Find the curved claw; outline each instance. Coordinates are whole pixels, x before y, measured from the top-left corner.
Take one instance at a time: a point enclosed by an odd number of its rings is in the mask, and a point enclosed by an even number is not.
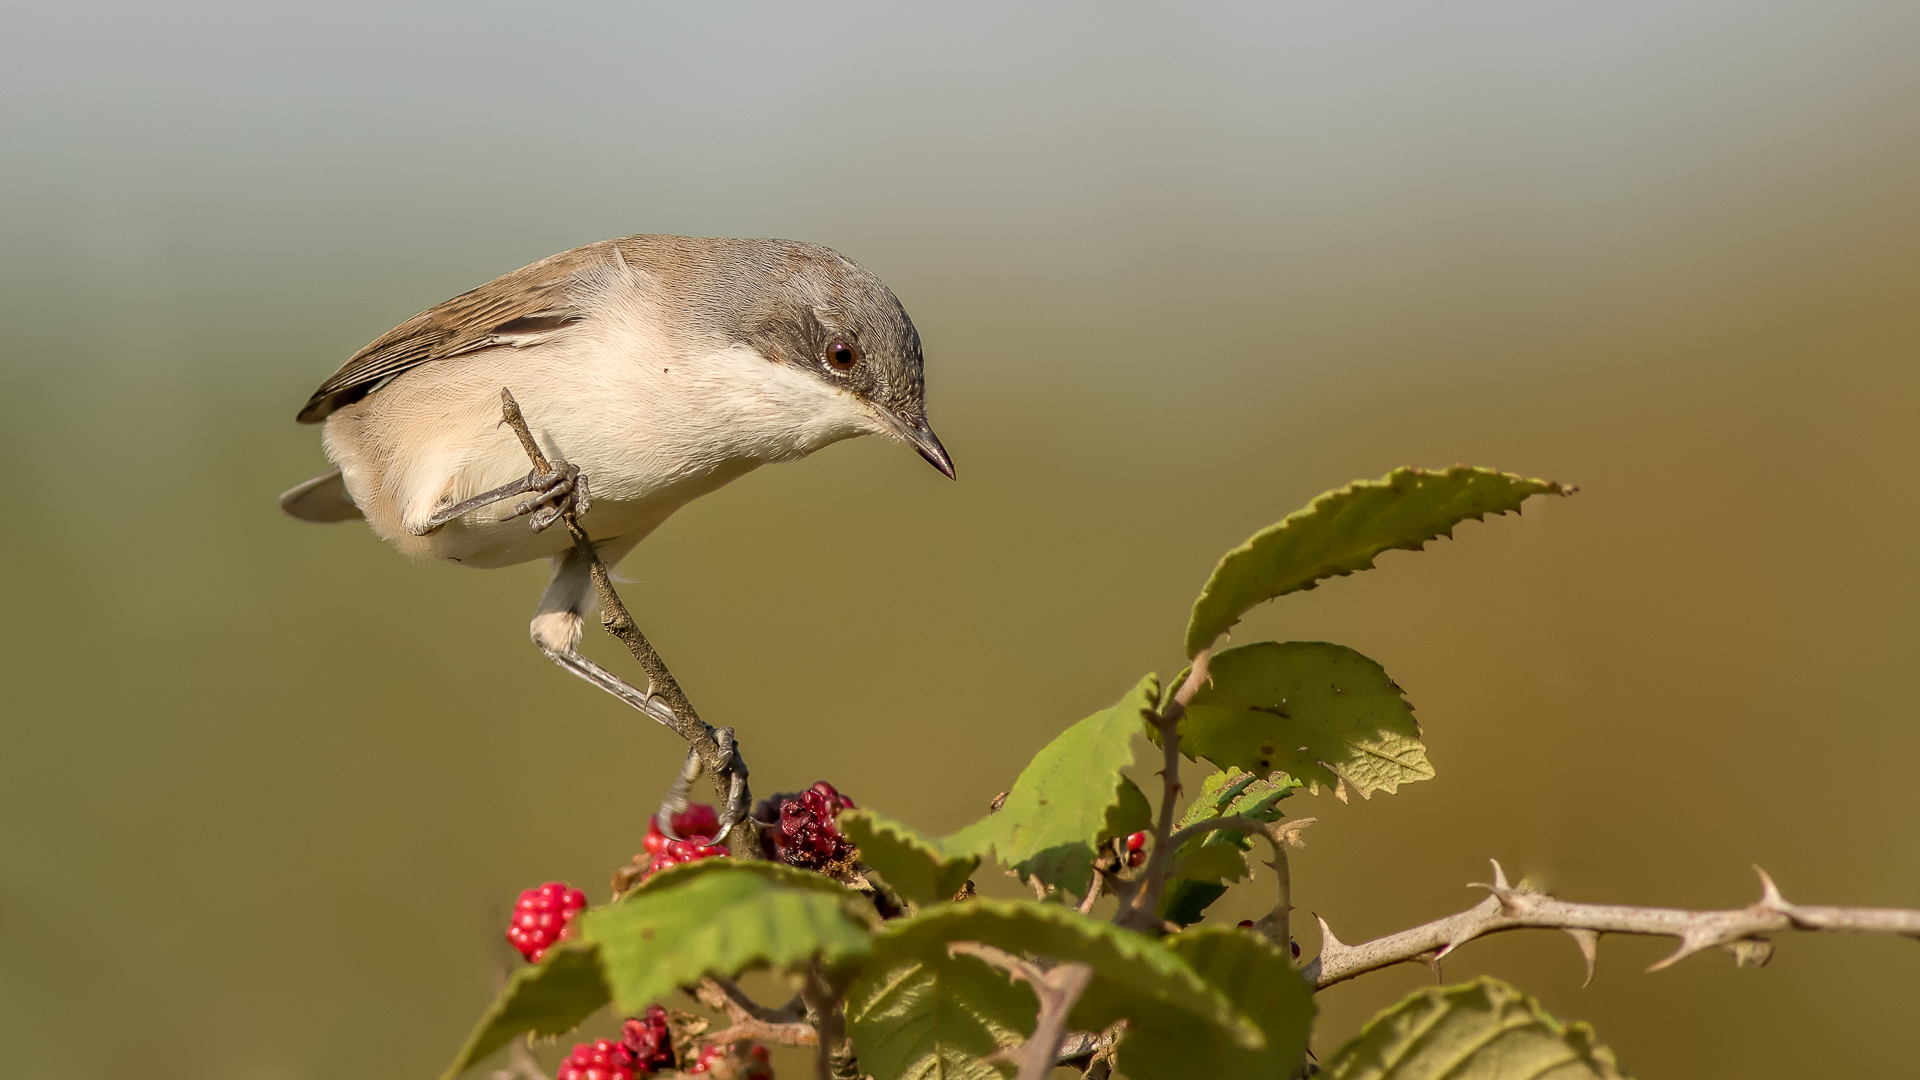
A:
[[[656,825],[669,840],[678,841],[685,839],[674,832],[671,822],[673,816],[685,811],[689,804],[689,795],[693,783],[703,773],[703,766],[696,750],[690,747],[680,772],[667,791],[656,817]],[[719,843],[717,838],[712,842]]]

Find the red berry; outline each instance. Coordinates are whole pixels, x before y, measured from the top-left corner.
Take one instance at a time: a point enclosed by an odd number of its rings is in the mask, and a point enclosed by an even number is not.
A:
[[[623,1024],[621,1043],[629,1054],[639,1075],[643,1076],[673,1068],[675,1063],[665,1009],[657,1004],[648,1006],[641,1018],[628,1018]]]
[[[1130,834],[1126,839],[1126,847],[1129,852],[1137,852],[1143,849],[1149,836],[1144,830]]]
[[[1237,924],[1239,929],[1248,930],[1254,929],[1255,925],[1254,920],[1242,920]]]
[[[692,804],[685,810],[672,816],[670,820],[674,832],[682,838],[712,838],[719,834],[719,818],[714,807],[707,804]]]
[[[630,1054],[622,1044],[604,1038],[591,1043],[578,1043],[562,1062],[556,1074],[557,1080],[634,1080],[635,1076]]]
[[[702,837],[690,840],[666,841],[663,850],[653,856],[647,869],[640,879],[644,881],[660,871],[684,863],[731,855],[727,849],[706,843]]]
[[[523,890],[518,899],[506,935],[511,944],[530,962],[538,962],[550,946],[570,933],[572,918],[587,906],[586,894],[561,882],[549,882],[536,889]]]

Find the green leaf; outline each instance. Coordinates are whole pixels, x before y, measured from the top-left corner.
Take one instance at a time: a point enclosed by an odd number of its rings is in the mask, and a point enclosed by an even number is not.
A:
[[[907,1080],[1001,1080],[1008,1073],[982,1060],[1000,1048],[1019,1044],[1036,1026],[1037,1002],[1031,989],[973,957],[961,955],[874,965],[848,988],[846,1011],[849,1032],[863,1071],[869,1075]]]
[[[695,984],[704,975],[729,977],[754,966],[793,967],[817,954],[830,963],[864,954],[872,940],[859,914],[860,896],[825,876],[774,863],[727,858],[685,864],[655,875],[617,905],[585,911],[578,922],[580,939],[598,946],[601,966],[614,1003],[622,1012],[634,1013],[681,986]]]
[[[1295,1076],[1303,1063],[1316,1006],[1312,991],[1281,949],[1248,932],[1203,926],[1169,937],[1165,943],[1259,1026],[1265,1037],[1265,1046],[1255,1051],[1209,1038],[1205,1028],[1189,1017],[1171,1013],[1142,1017],[1130,1026],[1117,1051],[1117,1065],[1132,1080],[1187,1080],[1194,1077],[1243,1078],[1265,1077],[1280,1078]]]
[[[1225,768],[1239,768],[1263,777],[1279,769],[1313,786],[1328,785],[1343,793],[1342,781],[1366,798],[1379,789],[1394,793],[1400,784],[1433,777],[1416,720],[1400,689],[1377,663],[1346,647],[1318,642],[1262,642],[1225,651],[1211,658],[1211,682],[1194,696],[1180,725],[1182,751],[1191,757],[1204,757]]]
[[[1247,871],[1243,848],[1228,842],[1200,843],[1181,857],[1181,876],[1198,880],[1239,881],[1246,877]]]
[[[944,849],[951,854],[993,852],[1001,862],[1014,868],[1024,878],[1036,876],[1042,881],[1077,895],[1084,894],[1091,878],[1096,843],[1108,827],[1109,814],[1127,798],[1122,787],[1131,786],[1119,772],[1133,761],[1132,737],[1146,726],[1142,720],[1158,700],[1158,679],[1149,674],[1114,706],[1081,720],[1040,750],[1016,781],[1001,809],[944,841]]]
[[[1254,1049],[1264,1044],[1258,1026],[1238,1012],[1221,991],[1207,984],[1180,956],[1153,938],[1051,903],[981,900],[938,905],[908,918],[890,921],[877,936],[869,969],[915,961],[932,967],[950,963],[947,944],[958,941],[980,942],[1015,954],[1048,956],[1060,961],[1082,961],[1094,969],[1094,977],[1068,1019],[1075,1029],[1097,1031],[1122,1018],[1137,1018],[1172,1011],[1194,1017],[1209,1036]]]
[[[1203,781],[1201,789],[1177,826],[1182,829],[1208,819],[1219,817],[1244,817],[1263,822],[1278,821],[1283,815],[1277,805],[1301,786],[1290,777],[1284,776],[1277,780],[1264,779],[1234,767],[1208,775]]]
[[[550,949],[540,964],[517,971],[472,1032],[442,1080],[450,1080],[525,1032],[543,1035],[559,1035],[571,1030],[610,1000],[593,947],[571,942]]]
[[[978,855],[949,856],[939,840],[928,837],[899,822],[869,810],[845,810],[838,817],[839,827],[859,849],[861,860],[877,873],[896,894],[920,907],[952,899],[981,861]]]
[[[1313,588],[1320,580],[1372,568],[1376,556],[1389,549],[1420,550],[1428,541],[1447,535],[1461,521],[1514,511],[1530,496],[1546,493],[1564,495],[1577,489],[1556,482],[1528,479],[1490,469],[1457,466],[1437,471],[1400,467],[1378,481],[1361,481],[1319,495],[1306,507],[1257,534],[1222,558],[1195,602],[1185,640],[1189,658],[1211,645],[1257,604],[1290,592]]]
[[[1241,833],[1220,831],[1185,841],[1176,854],[1179,870],[1170,878],[1161,902],[1161,917],[1184,927],[1200,921],[1206,909],[1228,891],[1224,882],[1243,880],[1247,872],[1244,853],[1253,847],[1253,839]],[[1283,776],[1278,780],[1264,780],[1235,768],[1211,774],[1203,781],[1200,793],[1181,820],[1181,829],[1207,819],[1225,816],[1245,817],[1262,822],[1276,821],[1283,816],[1277,805],[1299,786],[1289,777]]]
[[[1097,840],[1101,842],[1115,838],[1121,838],[1152,828],[1154,822],[1153,809],[1146,796],[1133,781],[1123,775],[1120,779],[1118,803],[1108,809],[1105,824]]]
[[[1593,1030],[1583,1023],[1564,1025],[1545,1012],[1536,1000],[1497,980],[1485,977],[1469,983],[1420,991],[1374,1017],[1354,1039],[1339,1049],[1327,1063],[1323,1076],[1330,1080],[1501,1080],[1515,1076],[1543,1080],[1622,1080],[1611,1051],[1596,1042]]]

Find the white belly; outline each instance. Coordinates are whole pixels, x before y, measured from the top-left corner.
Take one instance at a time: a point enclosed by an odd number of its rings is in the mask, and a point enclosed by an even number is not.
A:
[[[847,393],[740,346],[700,356],[669,355],[658,337],[632,325],[601,326],[576,338],[523,347],[500,347],[411,369],[360,402],[337,411],[326,421],[324,443],[356,504],[376,532],[407,554],[446,559],[477,567],[499,567],[557,554],[572,543],[562,526],[535,535],[523,518],[501,520],[524,495],[477,510],[422,536],[416,533],[436,510],[524,477],[532,467],[512,431],[500,424],[500,389],[511,389],[533,434],[549,457],[577,464],[589,478],[592,506],[582,523],[595,540],[624,552],[687,503],[766,463],[801,457],[834,441],[881,429],[867,408]]]

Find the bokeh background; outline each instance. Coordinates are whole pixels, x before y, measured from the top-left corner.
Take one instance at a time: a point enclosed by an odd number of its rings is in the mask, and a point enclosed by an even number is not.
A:
[[[1353,942],[1468,906],[1491,858],[1572,899],[1730,907],[1755,898],[1754,862],[1801,901],[1920,906],[1915,456],[1920,455],[1920,7],[1904,3],[1305,3],[1234,5],[117,4],[15,0],[0,39],[0,451],[14,480],[0,532],[0,1040],[10,1075],[258,1080],[437,1075],[492,991],[507,956],[497,937],[516,890],[555,877],[604,891],[682,752],[677,740],[540,660],[523,629],[545,572],[409,564],[359,527],[310,527],[279,516],[274,494],[324,468],[316,431],[291,422],[306,393],[356,348],[415,311],[555,250],[634,231],[796,237],[835,245],[892,284],[925,335],[933,415],[962,477],[948,484],[902,447],[868,439],[756,474],[684,511],[623,567],[626,597],[711,720],[737,725],[763,792],[824,779],[931,832],[972,821],[1039,745],[1152,670],[1176,671],[1187,606],[1219,553],[1324,489],[1403,464],[1477,463],[1578,483],[1583,490],[1262,610],[1237,637],[1329,638],[1375,656],[1409,691],[1439,777],[1354,806],[1301,797],[1320,822],[1295,864],[1299,903]],[[1906,1074],[1920,954],[1908,941],[1789,935],[1759,973],[1717,953],[1647,976],[1664,943],[1608,938],[1593,987],[1564,936],[1535,933],[1476,943],[1447,965],[1448,980],[1493,971],[1597,1028],[1637,1077]],[[1323,1054],[1430,974],[1409,966],[1321,994]],[[1251,915],[1269,880],[1216,911]]]

